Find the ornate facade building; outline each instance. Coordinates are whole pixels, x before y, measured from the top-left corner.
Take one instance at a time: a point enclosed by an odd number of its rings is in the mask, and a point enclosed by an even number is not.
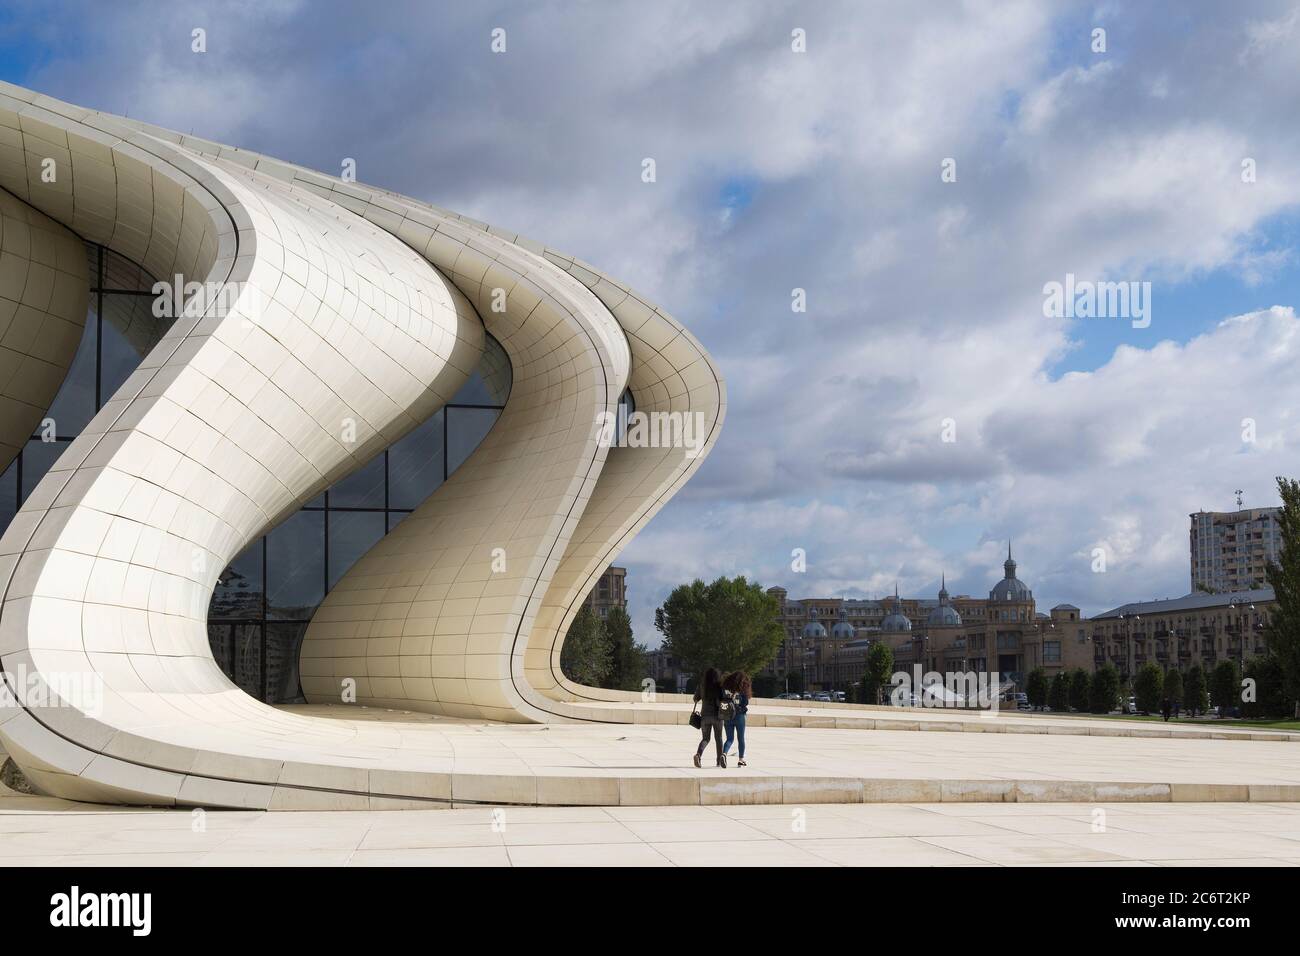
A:
[[[588,594],[583,604],[600,619],[604,620],[612,608],[627,609],[626,569],[610,565],[604,572]]]
[[[791,600],[783,587],[768,589],[780,602],[780,617],[787,636],[768,671],[780,678],[791,673],[799,674],[807,690],[847,690],[863,676],[868,649],[875,642],[884,641],[893,649],[897,669],[909,669],[916,663],[929,672],[997,672],[1004,684],[1023,684],[1024,675],[1040,665],[1050,674],[1077,666],[1091,669],[1093,657],[1088,629],[1077,606],[1061,604],[1046,614],[1038,613],[1031,589],[1019,577],[1009,546],[1002,577],[984,598],[949,594],[943,579],[936,598],[903,598],[897,594],[882,600],[823,598]]]

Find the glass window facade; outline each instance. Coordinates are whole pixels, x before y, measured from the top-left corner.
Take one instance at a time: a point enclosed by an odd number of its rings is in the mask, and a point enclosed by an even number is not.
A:
[[[474,450],[500,415],[510,388],[510,361],[498,343],[489,336],[480,366],[448,405],[347,478],[342,479],[243,552],[221,574],[209,610],[208,628],[214,659],[233,682],[254,697],[273,703],[302,701],[296,660],[306,626],[325,595],[361,556],[437,488]],[[54,426],[40,429],[0,478],[0,533],[53,463],[164,335],[172,320],[153,317],[153,279],[134,264],[100,246],[87,244],[91,289],[86,329],[68,375],[47,414]]]

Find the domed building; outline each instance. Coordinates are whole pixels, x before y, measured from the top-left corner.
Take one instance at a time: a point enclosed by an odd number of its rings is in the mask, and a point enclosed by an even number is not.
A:
[[[1016,575],[1017,565],[1011,555],[1011,546],[1009,541],[1007,559],[1004,563],[1004,578],[996,584],[990,592],[989,598],[990,602],[1027,602],[1032,601],[1032,592]]]
[[[832,627],[830,633],[831,637],[836,639],[853,640],[857,635],[857,629],[849,622],[846,608],[841,607],[839,619]]]
[[[961,617],[957,610],[951,605],[949,593],[946,588],[946,576],[941,578],[941,586],[938,596],[939,604],[930,611],[926,621],[927,627],[959,627],[962,623]]]
[[[827,634],[825,627],[814,619],[807,622],[802,629],[802,637],[806,639],[826,638]]]
[[[890,613],[883,618],[880,624],[881,633],[894,634],[912,631],[912,621],[902,611],[902,603],[896,586],[893,608]]]
[[[1092,668],[1092,647],[1083,634],[1077,609],[1062,605],[1045,618],[1037,613],[1033,591],[1019,578],[1009,543],[1002,576],[984,597],[948,593],[945,574],[941,574],[938,598],[902,598],[899,592],[877,599],[834,597],[791,600],[783,587],[769,588],[779,605],[778,617],[786,636],[766,672],[778,677],[796,672],[805,678],[801,686],[808,690],[851,690],[863,675],[867,651],[874,642],[884,642],[894,651],[896,668],[905,670],[919,663],[927,670],[942,672],[996,672],[1002,681],[1019,684],[1029,670],[1041,665],[1050,673],[1072,666]]]

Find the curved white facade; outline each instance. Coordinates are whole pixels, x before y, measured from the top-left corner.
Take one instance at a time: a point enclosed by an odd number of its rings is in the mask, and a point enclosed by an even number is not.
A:
[[[302,688],[313,702],[355,701],[449,715],[517,721],[596,717],[581,704],[610,694],[570,685],[559,675],[559,643],[578,605],[606,564],[691,473],[714,442],[726,407],[721,379],[698,343],[672,319],[599,272],[534,243],[385,192],[346,183],[280,162],[0,86],[0,186],[33,210],[163,276],[203,284],[186,311],[32,493],[0,542],[0,662],[55,687],[65,675],[93,675],[103,694],[97,704],[62,694],[0,708],[0,739],[39,789],[71,798],[243,806],[292,805],[302,793],[384,793],[384,774],[419,772],[433,765],[351,725],[285,713],[255,701],[230,683],[213,661],[204,624],[217,575],[246,545],[443,406],[478,362],[487,329],[506,351],[514,373],[509,402],[484,442],[430,498],[350,569],[318,609],[302,648]],[[668,447],[609,448],[599,425],[629,387],[639,411],[689,415],[692,441]],[[53,185],[38,175],[48,155],[66,172]]]
[[[8,193],[0,192],[0,471],[4,470],[41,423],[72,361],[83,332],[87,311],[87,267],[83,242],[64,227]],[[56,421],[44,433],[58,434]]]

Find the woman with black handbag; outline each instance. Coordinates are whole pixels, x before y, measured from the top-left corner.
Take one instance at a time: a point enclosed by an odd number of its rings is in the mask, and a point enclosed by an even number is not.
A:
[[[693,700],[701,705],[698,714],[693,710],[690,722],[701,730],[701,740],[694,756],[694,766],[701,767],[701,757],[712,735],[715,743],[717,766],[726,768],[726,759],[723,749],[723,739],[724,725],[727,715],[724,711],[734,714],[734,706],[728,693],[722,689],[719,672],[714,668],[709,668],[704,676],[702,686],[697,687]]]

